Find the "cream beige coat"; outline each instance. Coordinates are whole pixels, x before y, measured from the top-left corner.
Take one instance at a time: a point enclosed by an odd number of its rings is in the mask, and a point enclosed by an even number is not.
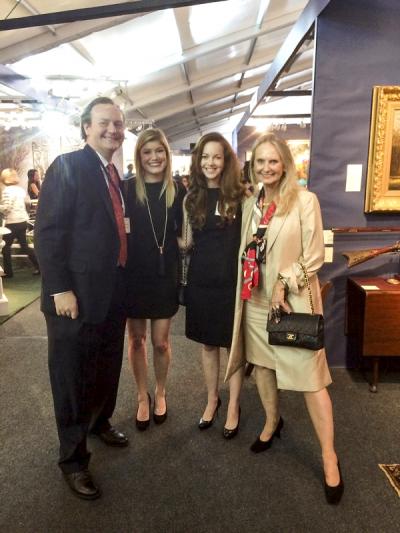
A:
[[[324,262],[323,228],[319,203],[315,194],[305,190],[300,190],[297,201],[289,213],[282,216],[276,215],[272,218],[267,231],[267,243],[265,277],[263,284],[269,302],[279,273],[287,279],[289,284],[288,302],[294,312],[310,312],[308,293],[299,261],[303,263],[307,270],[310,282],[315,312],[322,313],[322,305],[320,289],[317,273]],[[319,390],[331,383],[324,349],[315,352],[305,349],[268,345],[268,333],[265,331],[265,350],[270,350],[269,354],[275,360],[278,388],[290,390]],[[243,207],[241,239],[238,270],[238,281],[236,293],[235,314],[232,342],[226,375],[226,380],[246,362],[242,319],[243,303],[240,297],[242,287],[241,256],[246,246],[246,242],[251,223],[255,198],[247,198]]]

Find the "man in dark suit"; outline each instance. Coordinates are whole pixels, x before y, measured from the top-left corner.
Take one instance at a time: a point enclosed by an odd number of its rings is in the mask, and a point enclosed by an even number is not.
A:
[[[89,431],[110,446],[125,446],[129,443],[125,435],[112,427],[109,421],[114,411],[122,360],[126,316],[123,303],[125,288],[124,268],[126,260],[126,234],[129,230],[124,213],[124,203],[117,171],[110,163],[114,153],[122,144],[124,137],[124,116],[111,99],[100,97],[91,102],[81,116],[81,132],[86,144],[84,149],[57,157],[48,170],[41,191],[35,226],[35,246],[42,275],[42,297],[41,308],[45,316],[48,335],[49,368],[60,447],[59,465],[70,488],[77,496],[86,499],[94,499],[100,496],[100,491],[94,482],[88,469],[90,455],[86,442]]]

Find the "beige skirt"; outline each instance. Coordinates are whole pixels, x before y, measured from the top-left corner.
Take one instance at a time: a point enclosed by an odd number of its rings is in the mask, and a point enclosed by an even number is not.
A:
[[[275,370],[277,379],[278,388],[286,390],[307,391],[311,392],[320,390],[332,383],[324,349],[315,352],[307,349],[269,345],[266,327],[269,305],[264,290],[254,289],[250,300],[244,301],[243,314],[243,326],[245,350],[247,361],[253,364]]]

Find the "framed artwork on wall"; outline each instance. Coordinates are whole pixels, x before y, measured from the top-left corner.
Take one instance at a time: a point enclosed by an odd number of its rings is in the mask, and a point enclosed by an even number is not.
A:
[[[400,86],[374,86],[373,91],[368,162],[365,208],[365,213],[377,213],[400,212]]]

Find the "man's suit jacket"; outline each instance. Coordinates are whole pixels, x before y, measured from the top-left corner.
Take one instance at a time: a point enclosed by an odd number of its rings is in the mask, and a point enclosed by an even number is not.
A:
[[[77,295],[80,317],[87,323],[99,323],[105,319],[110,305],[113,290],[119,251],[119,238],[110,196],[99,158],[96,153],[90,146],[86,145],[84,149],[58,156],[48,169],[41,191],[35,226],[35,248],[38,258],[42,275],[42,312],[55,314],[54,300],[51,295],[71,290]]]

